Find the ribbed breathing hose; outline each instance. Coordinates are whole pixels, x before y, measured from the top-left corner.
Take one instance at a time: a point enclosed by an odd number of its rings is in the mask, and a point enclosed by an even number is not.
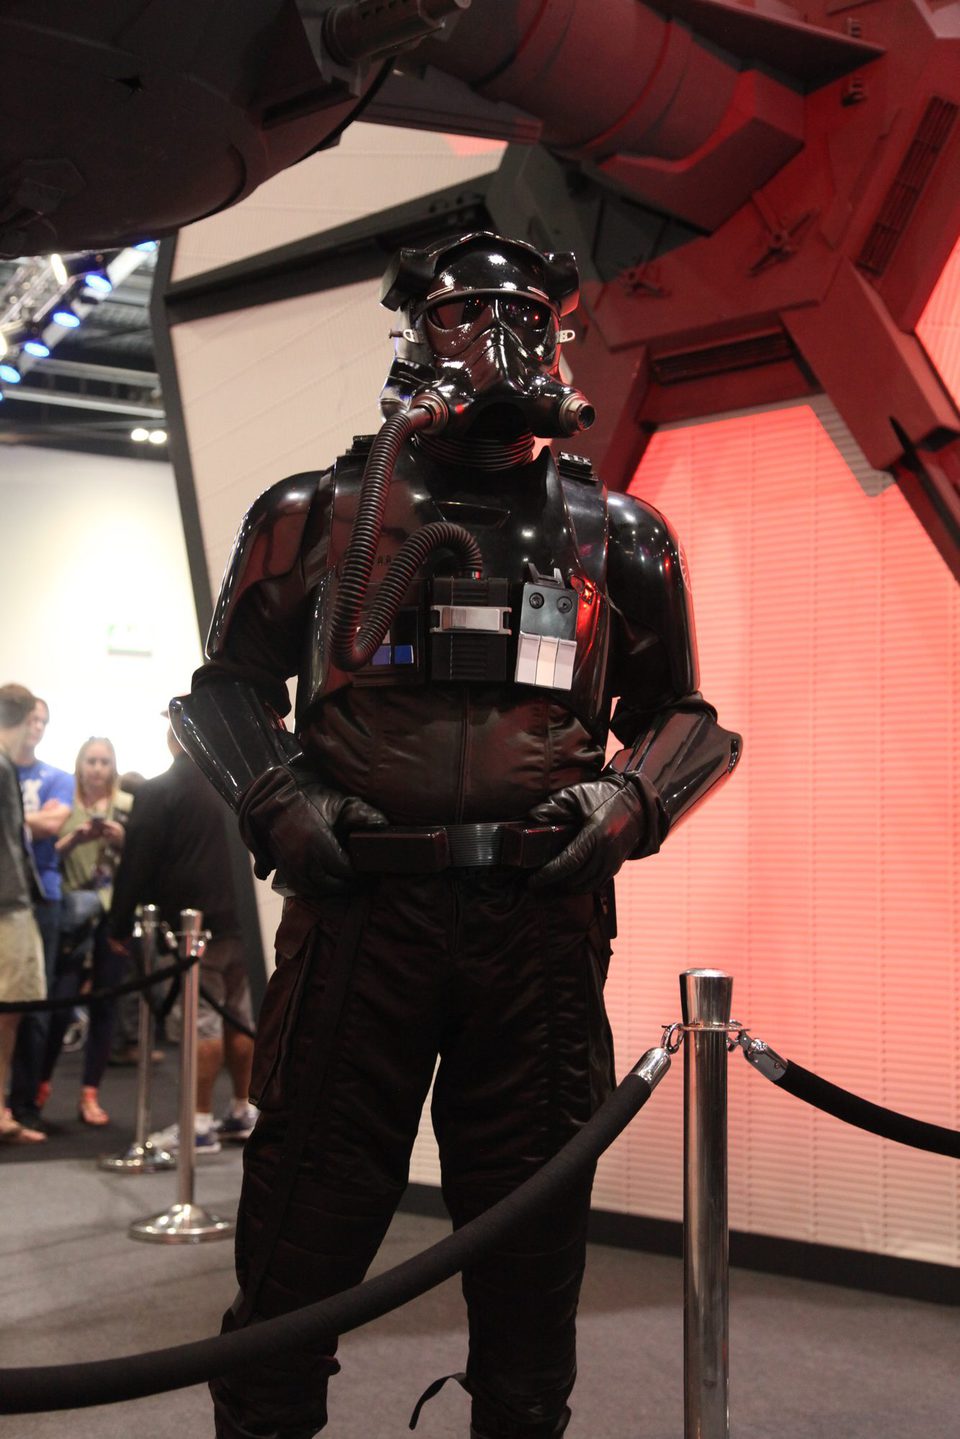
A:
[[[434,550],[445,547],[454,551],[462,569],[474,574],[482,571],[482,558],[475,538],[462,526],[445,522],[431,523],[407,538],[392,562],[365,623],[361,626],[363,606],[377,554],[394,469],[403,445],[417,430],[438,427],[439,409],[417,404],[388,418],[377,434],[367,460],[361,484],[356,517],[339,578],[337,598],[331,625],[331,646],[334,663],[343,670],[354,671],[369,663],[387,635],[407,588],[419,568]]]

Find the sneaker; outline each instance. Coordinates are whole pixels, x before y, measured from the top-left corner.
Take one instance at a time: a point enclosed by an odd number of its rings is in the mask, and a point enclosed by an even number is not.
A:
[[[173,1124],[164,1129],[148,1135],[148,1141],[153,1147],[163,1149],[170,1153],[174,1154],[178,1151],[180,1142],[179,1124]],[[215,1155],[221,1151],[220,1140],[212,1127],[205,1131],[195,1131],[194,1140],[194,1152],[197,1157]]]
[[[243,1115],[239,1116],[229,1113],[213,1125],[221,1141],[244,1143],[252,1133],[258,1117],[258,1111],[252,1106],[248,1105]]]
[[[74,1013],[65,1033],[62,1047],[63,1053],[72,1053],[83,1049],[85,1044],[89,1025],[89,1017],[86,1009],[78,1009]]]

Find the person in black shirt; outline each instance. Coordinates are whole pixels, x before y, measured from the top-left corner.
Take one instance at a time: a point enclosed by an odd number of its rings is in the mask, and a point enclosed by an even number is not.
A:
[[[131,815],[123,857],[116,876],[109,930],[116,944],[131,934],[137,905],[154,904],[169,927],[176,928],[182,909],[200,909],[211,937],[201,964],[201,988],[250,1027],[251,1003],[228,856],[226,823],[228,811],[168,729],[167,741],[174,760],[169,770],[139,786]],[[199,1155],[219,1152],[221,1138],[243,1141],[251,1132],[256,1115],[248,1099],[253,1039],[223,1020],[201,995],[198,1023],[196,1149]],[[234,1088],[230,1113],[215,1126],[212,1111],[214,1082],[225,1064]],[[151,1135],[151,1141],[169,1150],[181,1142],[177,1125]]]

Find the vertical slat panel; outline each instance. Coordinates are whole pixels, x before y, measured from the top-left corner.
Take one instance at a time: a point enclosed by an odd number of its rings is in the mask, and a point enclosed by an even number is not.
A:
[[[707,963],[735,973],[734,1013],[787,1056],[878,1102],[956,1128],[960,1123],[953,1053],[958,1019],[957,705],[960,598],[950,576],[895,487],[868,498],[809,408],[797,407],[661,433],[650,446],[633,487],[669,515],[685,541],[693,580],[705,694],[719,706],[721,720],[744,731],[745,756],[737,776],[653,860],[629,867],[620,882],[621,925],[609,1002],[622,1055],[644,1009],[652,1026],[664,1017],[649,995],[665,993],[678,968]],[[957,1166],[865,1136],[778,1093],[733,1060],[731,1221],[739,1229],[949,1263],[959,1263]],[[680,1137],[658,1095],[615,1157],[622,1206],[662,1215],[667,1187],[656,1170],[679,1168]],[[609,1196],[613,1169],[598,1192]]]

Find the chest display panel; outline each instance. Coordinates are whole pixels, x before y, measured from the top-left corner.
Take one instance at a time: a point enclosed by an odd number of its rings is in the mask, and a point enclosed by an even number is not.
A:
[[[555,568],[552,576],[541,576],[532,564],[533,579],[524,584],[520,609],[515,679],[518,683],[569,691],[573,685],[577,652],[577,626],[579,599],[576,590],[565,584],[559,568]]]

